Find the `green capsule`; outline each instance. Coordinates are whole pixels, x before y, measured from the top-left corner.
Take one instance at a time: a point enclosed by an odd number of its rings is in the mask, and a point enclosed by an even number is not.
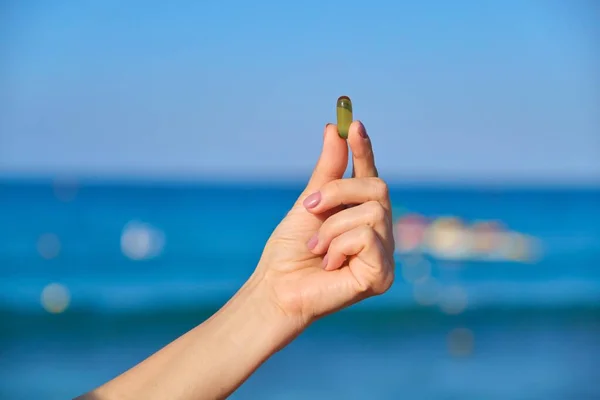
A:
[[[348,96],[342,96],[338,98],[336,107],[337,111],[337,125],[339,136],[347,140],[348,136],[349,128],[353,120],[352,102]]]

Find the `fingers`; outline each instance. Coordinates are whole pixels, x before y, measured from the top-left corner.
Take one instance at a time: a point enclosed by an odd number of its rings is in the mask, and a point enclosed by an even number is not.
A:
[[[309,194],[317,190],[323,185],[330,181],[342,178],[348,165],[348,147],[346,141],[338,136],[336,124],[328,124],[325,128],[323,145],[321,154],[313,173],[305,190],[304,194]]]
[[[393,254],[393,239],[391,219],[387,210],[378,201],[370,201],[359,205],[339,212],[326,219],[316,234],[307,243],[308,248],[315,254],[322,254],[326,253],[333,239],[343,234],[343,233],[364,225],[372,228],[378,234],[381,239],[385,249],[389,254]]]
[[[373,151],[371,141],[363,124],[359,121],[354,121],[349,128],[348,141],[352,152],[353,168],[353,177],[361,178],[366,177],[377,177],[378,173],[375,164]]]
[[[390,211],[390,207],[389,190],[387,185],[383,180],[373,177],[369,178],[339,179],[331,181],[322,186],[319,191],[312,194],[305,198],[304,205],[307,210],[314,214],[319,214],[339,206],[361,204],[370,201],[378,201],[386,210]]]
[[[349,266],[357,282],[357,292],[372,292],[378,294],[385,292],[393,283],[394,275],[394,266],[393,261],[387,253],[379,237],[373,228],[363,225],[344,233],[332,240],[329,250],[323,261],[323,268],[327,270],[335,270],[343,266],[349,256],[351,258]]]

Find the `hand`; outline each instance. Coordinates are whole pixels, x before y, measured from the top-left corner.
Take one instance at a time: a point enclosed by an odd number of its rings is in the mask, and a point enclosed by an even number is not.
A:
[[[391,208],[387,185],[377,175],[371,143],[361,122],[355,121],[350,128],[348,139],[353,156],[353,178],[342,179],[348,163],[348,143],[339,137],[336,125],[328,124],[325,129],[322,153],[309,183],[297,202],[275,230],[266,245],[255,275],[268,289],[272,300],[285,315],[292,318],[299,331],[316,319],[371,296],[383,293],[392,285],[394,278],[394,243],[392,231]]]
[[[356,121],[350,127],[348,140],[353,154],[353,179],[342,179],[348,160],[348,147],[346,141],[340,138],[334,125],[326,126],[322,154],[306,189],[269,239],[255,273],[223,307],[210,318],[136,366],[81,398],[97,399],[138,398],[209,399],[226,398],[240,385],[272,354],[283,347],[315,319],[373,295],[385,292],[392,284],[394,277],[394,245],[391,226],[390,201],[385,183],[377,177],[371,144],[361,123]]]

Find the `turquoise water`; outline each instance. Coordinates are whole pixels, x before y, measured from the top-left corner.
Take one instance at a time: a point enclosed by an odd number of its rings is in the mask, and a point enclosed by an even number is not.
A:
[[[436,282],[436,295],[425,304],[415,293],[418,284],[404,280],[405,267],[416,259],[397,255],[398,278],[390,292],[318,322],[290,346],[274,356],[232,397],[239,399],[370,398],[389,399],[583,399],[600,397],[597,375],[600,364],[600,189],[508,189],[412,188],[391,185],[392,200],[397,211],[407,209],[430,217],[449,215],[469,220],[499,220],[511,229],[536,238],[541,245],[539,257],[534,263],[447,261],[419,255],[418,261],[429,264],[428,279]],[[303,185],[213,184],[83,184],[76,187],[57,187],[48,182],[0,182],[0,311],[3,321],[0,333],[0,399],[57,399],[74,397],[122,372],[206,318],[230,296],[252,272],[266,239],[300,192]],[[459,293],[458,302],[444,293]]]

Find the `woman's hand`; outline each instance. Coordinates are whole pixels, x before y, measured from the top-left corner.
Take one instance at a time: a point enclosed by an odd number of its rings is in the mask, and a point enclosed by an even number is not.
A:
[[[159,399],[225,399],[271,355],[290,341],[316,318],[335,311],[369,296],[385,292],[393,283],[394,269],[390,203],[386,184],[377,177],[371,144],[361,123],[356,122],[351,125],[348,140],[353,153],[354,178],[341,180],[348,163],[347,142],[339,137],[335,125],[326,126],[322,153],[308,186],[292,209],[276,229],[266,245],[260,262],[252,277],[221,309],[208,319],[136,366],[82,397],[82,399],[107,400],[128,398]]]
[[[341,309],[365,298],[385,292],[392,285],[394,278],[394,243],[392,231],[391,208],[387,185],[377,175],[371,143],[362,124],[356,120],[350,127],[348,139],[353,157],[353,178],[342,179],[348,163],[348,146],[346,141],[338,136],[336,125],[329,124],[325,129],[322,153],[308,185],[292,209],[275,230],[266,245],[254,277],[263,282],[270,293],[271,299],[286,316],[291,318],[298,332],[317,318]]]

